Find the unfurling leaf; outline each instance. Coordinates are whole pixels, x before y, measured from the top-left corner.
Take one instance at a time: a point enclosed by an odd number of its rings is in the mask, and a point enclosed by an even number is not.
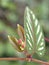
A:
[[[26,40],[26,47],[29,54],[37,53],[39,56],[43,56],[45,51],[45,45],[44,36],[42,30],[42,28],[40,24],[36,18],[33,12],[27,7],[26,6],[24,17],[24,28]]]
[[[24,30],[24,29],[21,25],[17,24],[17,32],[20,37],[23,41],[25,41]]]
[[[25,46],[24,42],[20,39],[18,41],[15,37],[9,36],[8,37],[9,40],[17,51],[22,52],[24,51]]]

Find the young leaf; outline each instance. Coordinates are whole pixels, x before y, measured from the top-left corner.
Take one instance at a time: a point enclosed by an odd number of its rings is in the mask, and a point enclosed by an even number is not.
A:
[[[43,55],[45,51],[45,44],[44,37],[40,23],[39,23],[34,14],[28,7],[26,7],[24,17],[24,27],[26,39],[26,46],[28,53],[32,54],[33,53],[35,52],[36,53],[40,56],[44,56]]]
[[[25,45],[23,41],[21,39],[17,40],[17,38],[10,36],[8,36],[8,38],[9,40],[17,51],[22,52],[24,51]]]
[[[17,24],[17,32],[20,37],[23,41],[25,41],[24,30],[24,29],[21,25]]]

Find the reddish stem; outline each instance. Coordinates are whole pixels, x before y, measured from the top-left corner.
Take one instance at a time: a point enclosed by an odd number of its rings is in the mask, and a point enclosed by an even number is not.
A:
[[[0,58],[0,60],[3,60],[1,61],[5,60],[9,61],[14,60],[18,60],[25,61],[29,61],[29,59],[31,58]],[[49,65],[49,62],[46,62],[39,60],[32,58],[32,60],[30,60],[30,61],[35,62],[46,65]],[[45,38],[45,41],[49,42],[49,39],[47,38]]]
[[[16,60],[27,61],[31,58],[0,58],[0,60],[4,61],[3,60],[9,61],[14,60],[15,61]],[[32,58],[32,60],[30,61],[34,62],[41,63],[39,64],[49,65],[49,62],[46,62],[39,60]]]
[[[49,42],[49,39],[45,37],[45,41]]]

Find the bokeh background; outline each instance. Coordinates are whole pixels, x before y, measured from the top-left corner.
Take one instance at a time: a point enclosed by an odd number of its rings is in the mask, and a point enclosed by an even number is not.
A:
[[[10,35],[14,36],[18,38],[18,36],[16,32],[17,24],[21,24],[23,27],[24,21],[24,11],[26,6],[29,6],[32,10],[41,24],[43,28],[44,36],[48,38],[49,38],[49,0],[0,0],[0,57],[24,57],[22,53],[18,53],[13,47],[10,43],[7,37],[9,35]],[[24,61],[25,62],[21,61],[0,61],[0,65],[40,65],[40,64],[32,62],[28,63],[30,62]],[[45,40],[46,47],[46,51],[44,56],[42,57],[38,57],[36,54],[32,57],[45,61],[49,61],[49,42],[46,42]]]

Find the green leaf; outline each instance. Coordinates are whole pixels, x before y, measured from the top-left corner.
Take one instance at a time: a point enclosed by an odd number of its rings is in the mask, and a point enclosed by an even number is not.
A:
[[[45,51],[45,45],[44,36],[42,30],[42,28],[40,24],[36,18],[33,12],[32,12],[27,6],[25,10],[24,21],[24,27],[26,39],[26,47],[29,54],[36,53],[40,56],[43,56]]]

